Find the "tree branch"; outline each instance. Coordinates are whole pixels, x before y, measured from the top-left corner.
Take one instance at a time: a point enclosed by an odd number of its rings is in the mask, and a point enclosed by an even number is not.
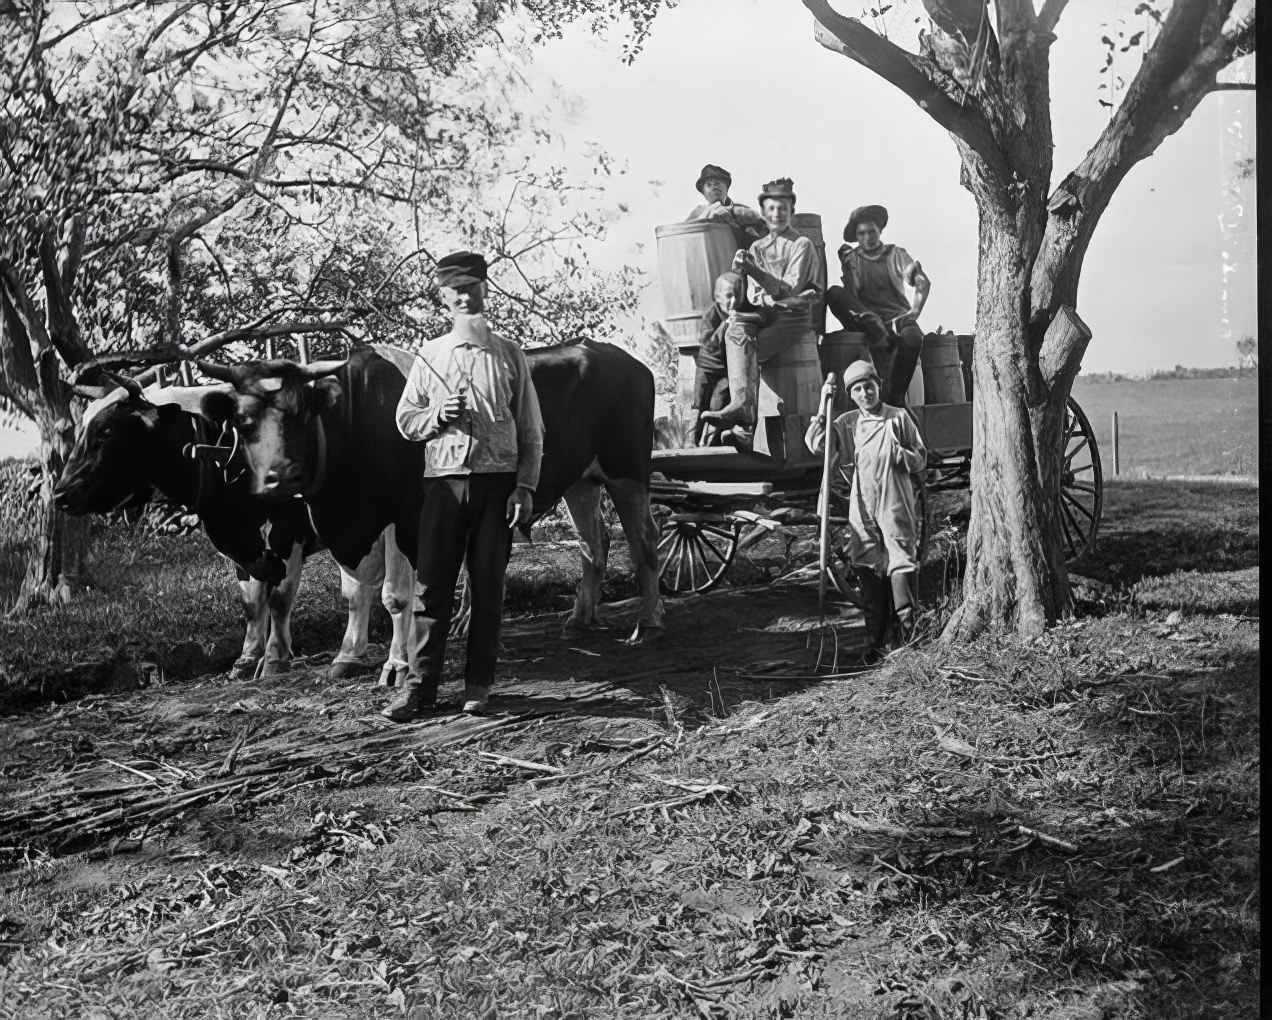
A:
[[[816,20],[815,37],[822,46],[846,56],[874,72],[904,93],[940,125],[960,139],[987,161],[994,164],[1001,164],[1001,156],[988,121],[973,103],[958,103],[938,87],[926,71],[929,62],[884,39],[857,20],[843,16],[834,11],[826,0],[801,0]]]
[[[1035,330],[1051,322],[1063,305],[1074,305],[1081,267],[1090,238],[1117,187],[1136,164],[1153,153],[1165,138],[1177,131],[1193,113],[1203,97],[1216,86],[1216,74],[1247,45],[1253,45],[1253,18],[1226,36],[1222,31],[1232,0],[1175,0],[1158,35],[1110,122],[1077,168],[1064,179],[1051,198],[1046,230],[1030,285]],[[1051,385],[1060,378],[1069,362],[1064,351],[1052,350],[1052,340],[1044,339],[1038,361],[1060,376],[1043,373],[1044,384]]]
[[[63,285],[64,274],[58,265],[54,228],[51,223],[46,225],[40,239],[39,254],[44,277],[50,341],[68,368],[72,368],[86,357],[89,353],[82,340],[77,320],[67,292]],[[67,260],[79,257],[72,252]],[[82,245],[82,230],[79,238]]]
[[[1068,4],[1070,0],[1045,0],[1037,16],[1037,23],[1039,32],[1054,33],[1056,26]]]

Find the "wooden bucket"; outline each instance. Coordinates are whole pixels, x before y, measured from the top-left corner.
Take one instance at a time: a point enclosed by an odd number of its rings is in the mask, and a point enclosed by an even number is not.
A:
[[[940,334],[930,333],[924,337],[921,358],[921,373],[916,371],[916,377],[921,375],[925,397],[924,403],[939,404],[965,403],[967,399],[957,337],[952,334]]]
[[[657,254],[664,307],[664,325],[678,346],[685,342],[696,345],[701,317],[713,304],[715,282],[718,276],[729,269],[738,248],[732,228],[725,223],[712,221],[690,221],[656,227]]]
[[[796,213],[792,215],[791,226],[797,233],[812,240],[818,256],[819,264],[815,279],[823,295],[827,286],[827,273],[826,252],[822,229],[821,215],[809,213]],[[820,336],[826,333],[826,309],[824,299],[817,302],[810,310],[810,321],[815,332]]]

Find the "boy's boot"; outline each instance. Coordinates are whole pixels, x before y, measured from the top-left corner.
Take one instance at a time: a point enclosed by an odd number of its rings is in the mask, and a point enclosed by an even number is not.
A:
[[[755,328],[750,324],[734,327],[728,331],[724,344],[729,385],[730,403],[720,410],[704,412],[701,418],[722,428],[733,427],[721,438],[725,442],[749,450],[755,424],[759,377]]]
[[[871,569],[856,568],[856,575],[861,589],[868,643],[867,659],[873,661],[880,657],[886,650],[891,618],[891,596],[888,580]]]
[[[890,577],[891,596],[899,626],[899,636],[902,643],[908,642],[913,632],[915,619],[917,612],[917,572],[908,570],[895,572]]]

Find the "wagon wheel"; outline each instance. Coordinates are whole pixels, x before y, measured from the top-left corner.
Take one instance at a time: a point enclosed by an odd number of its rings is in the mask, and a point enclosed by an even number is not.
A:
[[[662,525],[658,547],[660,588],[665,595],[674,596],[706,592],[720,584],[736,556],[741,525],[738,521],[718,515],[673,514]]]
[[[1102,511],[1103,480],[1098,450],[1091,425],[1077,402],[1070,398],[1067,403],[1067,417],[1064,437],[1059,507],[1067,561],[1071,563],[1094,547]]]

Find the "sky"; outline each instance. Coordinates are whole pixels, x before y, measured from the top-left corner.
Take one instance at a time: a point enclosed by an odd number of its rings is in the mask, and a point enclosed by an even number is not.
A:
[[[630,210],[595,256],[599,265],[635,264],[651,272],[643,309],[652,319],[661,316],[654,250],[654,226],[681,220],[699,200],[693,186],[702,164],[713,162],[731,171],[733,199],[753,205],[762,183],[782,175],[794,178],[798,211],[820,213],[834,279],[834,253],[852,207],[872,203],[885,204],[891,217],[883,239],[902,245],[922,263],[933,287],[920,325],[970,333],[974,328],[977,222],[974,200],[958,183],[959,161],[951,138],[904,95],[859,65],[813,41],[813,19],[797,0],[683,0],[677,9],[660,14],[644,50],[630,68],[620,61],[621,41],[575,32],[544,50],[536,65],[582,99],[558,126],[567,152],[593,141],[627,164],[628,174],[610,188]],[[1160,367],[1235,365],[1235,341],[1255,329],[1255,181],[1237,182],[1231,165],[1254,152],[1254,93],[1224,91],[1205,98],[1189,122],[1127,176],[1097,228],[1086,260],[1079,295],[1079,313],[1095,333],[1083,365],[1086,370],[1139,373]],[[1099,38],[1143,29],[1147,15],[1133,16],[1134,0],[1072,0],[1058,27],[1051,58],[1056,181],[1079,163],[1109,118],[1098,89],[1105,50]],[[904,42],[920,6],[912,1],[895,6],[900,19],[887,27]],[[1115,67],[1129,82],[1139,62],[1121,54]],[[863,0],[836,0],[840,13],[858,14]]]
[[[599,145],[626,171],[604,181],[604,202],[614,217],[608,237],[588,251],[598,267],[638,266],[650,279],[639,311],[651,320],[662,316],[654,243],[655,226],[682,220],[699,199],[693,184],[703,163],[716,163],[732,172],[734,199],[753,205],[762,183],[782,175],[794,178],[800,211],[821,214],[834,283],[834,253],[851,208],[873,202],[887,206],[891,218],[883,239],[902,245],[922,263],[933,287],[920,324],[927,330],[974,331],[977,224],[973,198],[958,185],[959,163],[951,138],[901,93],[847,58],[823,48],[813,39],[813,20],[798,0],[684,0],[659,15],[643,51],[631,66],[622,63],[622,32],[599,37],[579,27],[538,50],[533,75],[554,109],[555,158],[576,170],[590,165],[589,152]],[[1236,179],[1234,163],[1255,153],[1254,93],[1229,91],[1208,95],[1187,123],[1126,177],[1096,230],[1082,273],[1078,311],[1093,331],[1083,370],[1137,373],[1180,365],[1203,367],[1236,364],[1236,340],[1255,331],[1255,182]],[[1078,163],[1109,119],[1099,89],[1105,50],[1099,38],[1146,28],[1146,16],[1134,17],[1135,0],[1070,0],[1051,52],[1056,181]],[[884,26],[895,41],[913,47],[915,0],[901,0]],[[0,428],[0,457],[25,454],[35,446],[33,430]],[[1137,65],[1132,52],[1113,67],[1129,81]],[[835,0],[840,13],[860,15],[864,0]]]

